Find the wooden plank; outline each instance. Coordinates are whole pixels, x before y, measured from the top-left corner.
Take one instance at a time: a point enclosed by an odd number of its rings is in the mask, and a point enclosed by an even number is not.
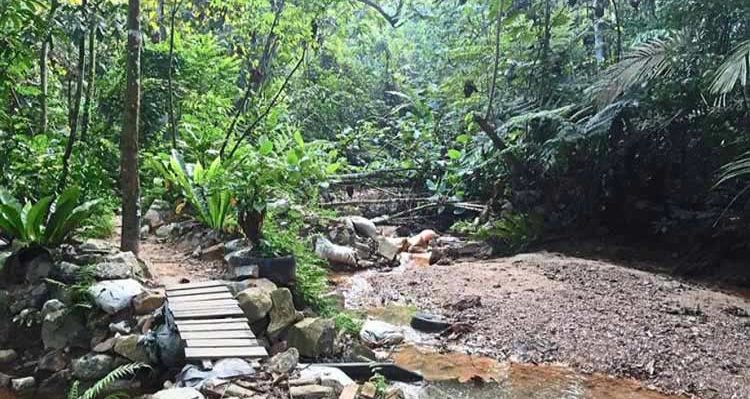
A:
[[[177,320],[176,322],[178,326],[182,326],[198,324],[223,323],[240,323],[238,322],[246,323],[249,321],[245,318],[215,318],[213,319],[187,320]]]
[[[253,339],[190,339],[186,341],[186,346],[191,348],[200,347],[210,347],[214,348],[231,347],[252,347],[259,346],[257,340]]]
[[[175,303],[192,302],[210,300],[235,299],[230,292],[222,292],[220,293],[203,294],[184,296],[174,296],[169,298],[169,303]]]
[[[194,283],[177,284],[166,287],[166,291],[172,291],[188,289],[210,287],[226,285],[224,283],[219,281],[211,280],[212,281],[192,282]]]
[[[190,289],[174,291],[167,291],[167,298],[177,297],[197,295],[203,294],[220,293],[230,293],[229,289],[225,286],[219,286],[215,287],[211,287]]]
[[[247,323],[225,323],[223,324],[202,324],[178,325],[179,332],[187,332],[210,331],[227,331],[246,330],[250,330],[250,329]]]
[[[189,360],[216,359],[233,357],[244,358],[263,358],[269,356],[264,347],[238,348],[188,348],[185,349],[185,357]]]
[[[198,309],[222,308],[231,307],[239,307],[239,303],[233,299],[225,300],[218,300],[198,302],[181,302],[175,303],[169,302],[169,308],[173,310]]]
[[[195,319],[200,318],[207,319],[211,319],[223,317],[235,317],[244,315],[243,311],[238,307],[233,308],[212,309],[198,310],[188,310],[182,311],[178,310],[176,311],[172,310],[172,313],[176,319]]]
[[[181,332],[180,335],[181,339],[185,340],[206,339],[248,339],[255,338],[254,334],[249,330],[247,331],[229,331],[199,332]]]

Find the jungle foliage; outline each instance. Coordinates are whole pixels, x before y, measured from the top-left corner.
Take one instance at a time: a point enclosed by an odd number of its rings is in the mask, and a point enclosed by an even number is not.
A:
[[[483,201],[491,211],[462,225],[478,236],[499,235],[499,241],[520,249],[544,230],[572,231],[580,226],[601,225],[617,230],[663,236],[689,226],[710,232],[721,213],[723,226],[746,216],[741,200],[747,184],[750,112],[750,3],[744,0],[711,1],[687,0],[239,0],[217,1],[144,0],[140,2],[143,48],[141,52],[140,160],[141,208],[159,197],[213,229],[243,232],[255,242],[281,242],[289,221],[268,220],[267,203],[281,199],[314,210],[330,178],[339,173],[396,168],[408,170],[415,189],[442,198]],[[55,200],[61,210],[67,187],[80,187],[81,198],[100,201],[99,209],[115,209],[119,201],[119,143],[125,106],[127,3],[119,0],[13,0],[0,8],[0,185],[11,192],[4,200],[2,233],[24,240],[54,243],[68,237],[46,213]],[[24,199],[28,205],[20,208],[9,198]],[[271,225],[265,238],[263,224]]]

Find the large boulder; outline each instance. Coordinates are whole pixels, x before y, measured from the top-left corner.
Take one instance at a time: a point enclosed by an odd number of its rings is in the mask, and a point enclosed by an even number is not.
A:
[[[253,323],[266,317],[273,305],[272,299],[269,291],[258,287],[253,287],[241,291],[237,296],[239,304],[250,323]]]
[[[145,291],[140,283],[133,279],[122,279],[120,280],[112,280],[99,282],[91,286],[89,289],[90,294],[94,297],[96,304],[103,310],[109,314],[114,314],[129,307],[133,298]]]
[[[106,257],[102,262],[98,263],[94,266],[94,277],[98,280],[111,280],[132,278],[142,276],[146,273],[143,266],[132,252],[121,252]]]
[[[17,393],[25,393],[33,390],[36,386],[36,382],[34,377],[25,377],[21,378],[11,379],[11,386],[13,391]]]
[[[125,336],[117,337],[114,344],[114,352],[123,357],[135,362],[147,363],[149,359],[148,353],[143,345],[139,344],[139,335],[129,335]]]
[[[114,358],[111,356],[103,354],[87,354],[80,358],[74,360],[72,363],[73,376],[79,379],[86,380],[97,380],[105,376],[115,368]]]
[[[45,354],[39,359],[38,366],[39,370],[51,372],[57,372],[67,368],[68,360],[64,352],[59,350],[54,350]]]
[[[298,314],[294,307],[292,295],[290,290],[286,288],[280,288],[271,292],[270,294],[273,305],[269,313],[270,319],[270,323],[267,329],[267,332],[270,338],[275,339],[288,327],[298,320]]]
[[[77,264],[87,264],[99,262],[103,260],[108,255],[116,254],[118,251],[112,244],[104,240],[98,239],[89,239],[77,247],[74,255],[69,260]]]
[[[289,346],[297,348],[300,354],[305,357],[314,358],[331,355],[333,353],[335,337],[336,336],[335,325],[332,320],[319,318],[306,318],[301,321],[293,325],[289,330],[287,340]]]
[[[355,383],[349,376],[340,369],[335,367],[331,367],[311,365],[306,365],[299,368],[300,378],[306,380],[313,380],[320,381],[320,385],[326,386],[334,389],[337,394],[341,393],[345,387],[349,386]]]
[[[69,347],[87,348],[90,341],[90,334],[85,325],[85,321],[81,314],[73,310],[67,308],[59,301],[53,299],[45,303],[42,310],[43,317],[41,331],[41,336],[45,349],[56,349],[60,350]]]
[[[25,277],[27,282],[33,284],[41,282],[49,276],[53,269],[53,261],[51,255],[46,251],[38,252],[38,255],[25,262],[24,266],[26,271],[26,275]]]

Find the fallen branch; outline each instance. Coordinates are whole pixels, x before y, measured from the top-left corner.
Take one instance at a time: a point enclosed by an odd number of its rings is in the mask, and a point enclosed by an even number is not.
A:
[[[415,202],[434,201],[435,197],[398,197],[396,198],[374,199],[351,200],[343,201],[334,201],[323,203],[322,202],[321,206],[326,207],[331,207],[353,205],[380,204],[400,203],[405,202]]]
[[[453,201],[444,201],[442,202],[438,202],[425,204],[391,215],[384,215],[370,220],[374,223],[379,224],[396,219],[424,210],[438,207],[446,205],[450,205],[454,207],[461,208],[477,212],[482,212],[486,210],[486,206],[472,203]]]

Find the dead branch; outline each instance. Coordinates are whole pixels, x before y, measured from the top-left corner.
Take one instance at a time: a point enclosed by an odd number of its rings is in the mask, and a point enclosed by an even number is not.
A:
[[[371,0],[355,0],[372,8],[376,11],[383,16],[383,18],[394,28],[398,28],[400,20],[400,15],[403,8],[404,0],[399,0],[399,2],[396,11],[392,14],[387,13],[383,7]]]

